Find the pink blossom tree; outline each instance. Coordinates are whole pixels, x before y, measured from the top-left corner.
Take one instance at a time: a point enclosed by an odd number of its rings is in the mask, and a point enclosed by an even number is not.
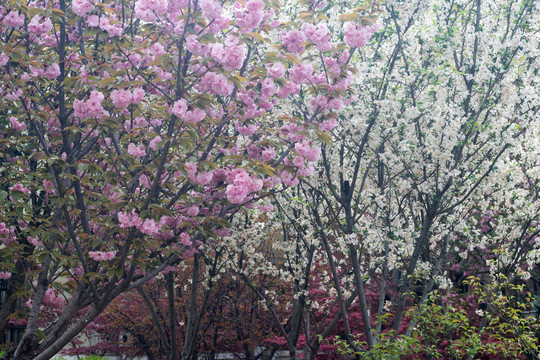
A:
[[[171,265],[193,257],[193,282],[183,352],[173,351],[170,359],[186,358],[191,354],[197,326],[195,317],[199,261],[207,246],[228,232],[228,219],[247,205],[269,210],[260,199],[283,185],[290,186],[313,171],[312,165],[319,156],[318,144],[332,126],[332,118],[350,98],[350,58],[362,41],[343,44],[343,33],[361,32],[373,24],[363,11],[339,20],[340,13],[352,10],[333,3],[304,1],[290,2],[282,9],[277,3],[261,1],[167,0],[106,1],[82,0],[36,1],[25,3],[11,1],[0,4],[0,107],[2,132],[0,142],[2,180],[0,194],[1,278],[8,280],[8,300],[0,308],[0,332],[5,330],[17,298],[30,299],[26,330],[20,343],[7,351],[4,359],[50,359],[96,318],[115,297],[146,282]],[[42,323],[42,304],[52,294],[64,302],[61,312],[54,321]]]
[[[447,295],[459,292],[463,278],[456,282],[455,273],[462,266],[467,267],[468,275],[482,275],[485,282],[495,282],[503,274],[518,283],[538,267],[539,242],[538,159],[539,100],[538,93],[538,33],[532,24],[538,20],[538,4],[532,1],[504,3],[484,0],[469,2],[419,1],[413,2],[387,2],[380,17],[381,27],[372,41],[351,60],[359,73],[353,80],[357,97],[332,122],[332,146],[323,145],[313,175],[274,197],[279,210],[274,221],[283,233],[283,252],[289,260],[289,271],[298,282],[290,318],[311,326],[305,353],[315,359],[328,331],[309,317],[320,309],[320,305],[309,304],[308,289],[313,277],[310,266],[318,262],[327,264],[330,275],[321,282],[321,291],[333,290],[325,305],[340,306],[336,321],[343,321],[342,336],[353,353],[367,354],[405,334],[411,334],[414,323],[405,318],[406,309],[417,303],[424,303],[435,289]],[[347,24],[344,41],[362,41],[362,30]],[[353,327],[348,306],[353,303],[362,315]],[[390,335],[379,319],[392,321]],[[283,335],[283,340],[298,339],[291,331]],[[351,341],[356,332],[361,332],[362,341]],[[538,293],[538,286],[530,281],[530,290]],[[302,144],[297,144],[296,152],[303,152]],[[297,332],[307,331],[298,325]]]

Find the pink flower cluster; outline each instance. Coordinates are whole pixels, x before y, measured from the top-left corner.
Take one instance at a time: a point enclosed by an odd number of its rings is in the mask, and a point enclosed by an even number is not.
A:
[[[323,122],[320,127],[321,130],[324,131],[330,131],[335,128],[337,122],[335,119],[332,119],[324,121]]]
[[[7,227],[4,222],[0,222],[0,235],[0,239],[5,246],[9,246],[11,242],[15,241],[16,239],[15,234],[14,236],[15,231],[15,227],[11,226]]]
[[[120,223],[120,227],[123,228],[134,227],[138,227],[142,225],[142,222],[139,216],[134,209],[133,211],[132,209],[131,213],[127,213],[121,212],[118,213],[118,219]]]
[[[331,109],[334,110],[339,110],[343,107],[344,103],[341,97],[334,98],[330,99],[328,99],[328,97],[324,95],[319,95],[316,97],[312,98],[310,102],[314,109],[318,108],[321,110]]]
[[[110,251],[106,252],[98,251],[90,251],[88,254],[91,259],[98,261],[108,261],[113,259],[116,255],[116,251]]]
[[[18,13],[14,11],[10,11],[7,15],[4,16],[3,20],[3,24],[7,26],[11,26],[12,27],[17,28],[23,25],[25,17],[23,13]]]
[[[277,87],[272,79],[267,77],[262,81],[261,86],[261,99],[266,100],[267,100],[277,92]]]
[[[191,246],[192,244],[192,242],[190,237],[187,233],[184,233],[180,234],[180,240],[181,244],[188,246]]]
[[[357,26],[354,22],[347,22],[344,26],[345,41],[348,46],[353,47],[361,47],[365,46],[371,37],[373,33],[377,31],[381,25],[377,23],[377,24],[365,27],[361,26]]]
[[[8,227],[4,224],[6,223],[0,222],[0,235],[8,235],[14,232],[14,230],[15,230],[13,226],[9,227]]]
[[[227,96],[231,94],[234,88],[233,83],[229,81],[225,75],[212,72],[206,73],[202,79],[201,77],[199,84],[197,85],[197,89],[202,92],[208,92],[212,94]]]
[[[107,111],[103,109],[101,103],[104,99],[104,94],[98,91],[93,90],[88,100],[87,101],[83,101],[76,99],[73,104],[74,116],[82,119],[91,117],[96,118],[102,118],[108,115]]]
[[[93,10],[94,6],[90,0],[73,0],[72,3],[72,9],[75,14],[79,16],[84,17]]]
[[[228,199],[231,203],[238,204],[243,202],[250,193],[260,191],[263,185],[263,181],[260,179],[254,179],[243,169],[236,169],[227,174],[227,179],[231,184],[227,185],[226,194]]]
[[[53,80],[60,76],[61,72],[58,64],[56,63],[51,64],[53,65],[48,66],[46,70],[43,72],[43,76],[50,80]]]
[[[324,52],[329,50],[332,48],[332,44],[330,40],[330,35],[327,27],[325,23],[322,23],[317,26],[307,23],[303,23],[302,30],[309,40],[316,46],[319,51]]]
[[[285,71],[286,71],[285,67],[282,63],[278,62],[271,64],[266,64],[267,74],[270,78],[274,79],[283,77],[285,75]]]
[[[251,124],[247,126],[243,126],[241,123],[237,122],[234,124],[236,129],[239,133],[247,136],[251,136],[252,135],[258,130],[259,126],[257,125]]]
[[[21,88],[20,88],[15,91],[11,93],[6,94],[5,97],[8,100],[15,101],[19,99],[23,93]]]
[[[177,101],[175,101],[171,110],[172,114],[173,114],[180,118],[185,114],[188,108],[187,102],[185,99],[181,99]]]
[[[321,150],[319,147],[311,148],[309,144],[307,142],[303,141],[304,142],[295,144],[295,149],[297,154],[301,156],[310,162],[314,162],[318,160],[320,156],[321,152]]]
[[[18,191],[22,192],[26,195],[30,194],[28,188],[26,188],[21,184],[19,183],[14,185],[11,188],[12,191]]]
[[[10,278],[11,278],[12,274],[9,272],[0,271],[0,279],[6,280]]]
[[[129,119],[124,122],[124,127],[126,131],[131,131],[132,129],[141,128],[146,128],[148,125],[148,121],[143,117],[138,116],[133,119],[134,120]]]
[[[288,81],[283,87],[278,89],[277,94],[280,98],[285,98],[291,95],[299,93],[300,89],[298,85],[291,81]]]
[[[251,31],[257,27],[263,21],[264,13],[264,2],[261,0],[250,0],[245,4],[245,8],[240,1],[235,2],[234,9],[236,20],[237,25],[244,31]]]
[[[244,60],[246,56],[247,51],[245,46],[239,44],[239,38],[235,36],[229,36],[226,40],[225,45],[218,43],[213,44],[209,46],[209,52],[212,57],[219,63],[223,66],[224,70],[229,71],[237,70],[241,69]]]
[[[131,156],[139,158],[145,156],[146,152],[146,149],[144,145],[142,144],[138,146],[132,143],[131,142],[128,146],[128,152]]]
[[[202,12],[202,16],[209,21],[210,21],[218,17],[222,14],[223,10],[223,9],[220,3],[214,0],[201,0],[199,1],[199,5],[201,8]]]
[[[187,171],[188,177],[192,182],[198,185],[207,185],[211,181],[213,177],[213,173],[211,172],[198,172],[198,169],[196,164],[189,162],[188,161],[185,165]]]
[[[160,16],[166,13],[168,6],[167,0],[138,0],[135,5],[135,13],[137,17],[144,21],[152,22],[156,20],[158,16]]]
[[[0,56],[0,67],[1,67],[5,66],[8,62],[10,58],[8,54],[6,53],[1,53]]]
[[[197,108],[192,109],[194,110],[190,110],[186,111],[185,116],[184,114],[183,120],[188,123],[196,123],[201,121],[206,117],[206,113],[204,110]]]
[[[136,210],[132,210],[131,213],[119,212],[118,215],[118,219],[120,223],[120,227],[123,228],[135,227],[143,233],[149,235],[155,235],[159,233],[162,225],[166,220],[166,216],[162,218],[159,223],[152,219],[147,219],[143,222],[135,211]]]
[[[288,32],[283,32],[280,34],[280,38],[283,44],[289,52],[297,54],[301,53],[304,49],[303,43],[304,43],[306,39],[304,33],[298,30],[291,30]]]
[[[285,170],[280,173],[281,182],[282,181],[284,185],[289,186],[294,186],[298,184],[299,183],[299,179],[291,173]]]
[[[54,289],[48,289],[45,294],[44,297],[43,301],[49,305],[51,305],[55,307],[59,307],[65,304],[65,300],[62,296],[56,295],[56,293]]]
[[[47,18],[42,22],[40,22],[40,17],[36,14],[31,20],[28,25],[28,31],[33,34],[36,35],[43,35],[49,32],[53,27],[51,20]]]
[[[160,226],[152,219],[147,219],[138,227],[140,231],[148,235],[154,235],[158,233],[160,229]]]
[[[13,128],[18,131],[24,131],[26,128],[27,127],[25,123],[21,122],[18,121],[15,117],[11,116],[9,119],[10,122]]]
[[[143,99],[145,95],[145,91],[141,88],[137,88],[132,91],[126,90],[113,90],[110,95],[111,99],[116,107],[121,108],[127,108],[131,104],[137,104]]]
[[[152,150],[156,150],[156,149],[158,145],[162,140],[162,139],[159,135],[155,137],[150,141],[149,146]]]
[[[197,108],[192,109],[194,110],[188,110],[187,100],[181,99],[174,103],[171,112],[182,120],[188,123],[196,123],[201,121],[206,117],[206,113],[204,110]]]
[[[312,77],[313,73],[313,67],[311,64],[307,63],[302,63],[298,64],[295,64],[294,68],[289,70],[290,77],[292,81],[296,84],[301,84],[308,80]]]
[[[122,28],[120,24],[110,25],[110,18],[103,16],[91,15],[87,17],[86,22],[89,27],[99,27],[102,31],[106,31],[111,37],[121,36]]]
[[[274,160],[276,156],[276,150],[272,148],[266,148],[266,149],[262,151],[261,155],[264,160],[269,161]]]
[[[43,243],[40,241],[39,236],[35,236],[35,237],[28,236],[27,239],[28,243],[29,243],[37,247],[43,246]]]

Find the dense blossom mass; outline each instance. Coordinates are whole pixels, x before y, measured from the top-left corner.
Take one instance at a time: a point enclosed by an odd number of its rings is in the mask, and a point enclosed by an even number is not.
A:
[[[2,242],[1,278],[10,280],[9,294],[26,287],[30,310],[23,339],[5,357],[48,359],[62,348],[121,293],[147,281],[171,266],[199,256],[229,231],[229,220],[244,208],[270,211],[274,208],[265,198],[270,194],[299,183],[301,177],[310,176],[321,154],[321,140],[329,141],[325,132],[335,127],[336,112],[354,100],[349,91],[354,70],[349,63],[359,45],[345,46],[342,31],[349,29],[339,17],[347,12],[347,23],[355,23],[355,29],[367,29],[367,39],[375,30],[375,8],[299,1],[281,4],[259,0],[241,1],[142,0],[132,1],[57,0],[27,3],[9,2],[0,5],[0,47],[2,132],[2,199],[0,223]],[[66,310],[58,310],[59,320],[46,326],[43,304],[54,303],[53,295],[67,300]],[[14,309],[10,302],[2,304],[0,328],[3,332]],[[45,327],[44,336],[36,341],[34,330]],[[194,350],[186,345],[182,358]],[[41,278],[66,280],[42,283]]]
[[[384,355],[418,358],[472,358],[506,352],[500,359],[524,357],[539,345],[533,334],[539,325],[523,318],[523,311],[534,311],[534,296],[539,296],[538,265],[540,260],[539,211],[539,4],[535,0],[413,1],[224,0],[37,0],[29,2],[4,1],[0,6],[0,277],[7,289],[0,304],[0,334],[15,325],[26,327],[20,342],[8,348],[2,359],[49,359],[68,345],[73,354],[84,351],[75,337],[89,330],[117,339],[119,320],[104,309],[131,310],[128,298],[143,304],[155,336],[142,351],[151,358],[186,359],[221,352],[244,352],[251,359],[257,349],[270,358],[279,349],[287,349],[292,359]],[[429,332],[437,320],[448,333]],[[113,324],[100,327],[107,317]],[[252,332],[250,326],[267,328]]]

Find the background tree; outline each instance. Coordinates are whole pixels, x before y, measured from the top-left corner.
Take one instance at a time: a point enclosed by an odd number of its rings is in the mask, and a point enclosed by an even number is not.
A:
[[[139,286],[169,266],[193,257],[193,285],[198,284],[197,277],[204,245],[217,240],[228,224],[225,220],[245,204],[252,203],[281,183],[292,184],[310,171],[296,173],[297,166],[283,161],[297,144],[314,152],[331,111],[311,104],[323,98],[334,102],[337,110],[348,97],[348,54],[342,42],[342,22],[335,22],[345,4],[290,3],[283,12],[278,3],[254,0],[244,3],[205,1],[122,1],[61,0],[28,2],[6,1],[0,7],[0,47],[2,139],[2,201],[0,212],[2,247],[1,277],[10,281],[10,299],[21,297],[32,300],[23,341],[5,353],[3,359],[49,359],[94,320],[117,295]],[[39,326],[44,295],[51,290],[67,300],[61,314],[49,325]],[[183,351],[180,355],[173,344],[171,358],[187,358],[193,351],[197,288],[193,286]],[[1,308],[3,331],[14,304],[8,301]],[[290,103],[305,110],[293,117],[286,109]],[[324,61],[342,61],[330,74]],[[302,159],[307,169],[316,158],[308,156]],[[315,51],[302,53],[307,39]]]

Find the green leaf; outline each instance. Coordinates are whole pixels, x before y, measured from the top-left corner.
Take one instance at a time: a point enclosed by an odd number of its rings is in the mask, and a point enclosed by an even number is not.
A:
[[[264,42],[265,39],[264,38],[260,33],[254,32],[249,32],[246,34],[253,38],[262,42]]]
[[[104,86],[109,85],[115,81],[117,79],[113,77],[107,77],[109,78],[102,79],[100,82],[100,86]]]
[[[37,336],[41,339],[45,339],[46,335],[47,334],[43,333],[45,332],[39,329],[35,329],[37,330],[34,330],[35,335]]]

